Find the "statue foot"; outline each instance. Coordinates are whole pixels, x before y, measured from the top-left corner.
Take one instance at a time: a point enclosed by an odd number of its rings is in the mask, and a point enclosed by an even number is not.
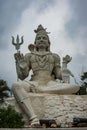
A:
[[[41,128],[41,125],[39,124],[35,124],[31,125],[31,128]]]
[[[52,123],[50,127],[53,128],[57,128],[57,124],[53,123],[53,125]]]
[[[39,120],[36,118],[34,118],[30,123],[30,127],[33,128],[41,128],[41,126]]]

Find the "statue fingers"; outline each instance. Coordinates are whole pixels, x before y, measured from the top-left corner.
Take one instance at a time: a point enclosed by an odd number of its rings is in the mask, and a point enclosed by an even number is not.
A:
[[[15,60],[19,61],[23,59],[24,59],[24,57],[22,53],[19,52],[14,54]]]
[[[24,59],[23,53],[20,54],[20,59]]]

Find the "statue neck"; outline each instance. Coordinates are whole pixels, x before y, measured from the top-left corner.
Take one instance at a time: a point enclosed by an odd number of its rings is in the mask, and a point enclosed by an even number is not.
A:
[[[42,48],[44,47],[40,48],[39,47],[38,52],[46,52],[46,48]]]

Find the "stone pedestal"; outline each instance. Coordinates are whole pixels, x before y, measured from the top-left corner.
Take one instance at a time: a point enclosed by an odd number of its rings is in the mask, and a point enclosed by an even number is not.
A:
[[[31,100],[31,102],[35,112],[37,115],[39,119],[55,119],[58,124],[60,123],[60,124],[64,125],[72,122],[74,117],[76,117],[87,118],[87,95],[80,95],[82,96],[76,95],[58,95],[54,94],[56,95],[50,94],[37,94],[31,93],[30,92],[29,97]],[[28,120],[26,115],[25,115],[23,111],[21,111],[21,110],[14,98],[15,97],[10,97],[12,98],[8,98],[7,101],[9,103],[18,111],[23,113],[24,118],[26,121],[26,125],[28,121]]]

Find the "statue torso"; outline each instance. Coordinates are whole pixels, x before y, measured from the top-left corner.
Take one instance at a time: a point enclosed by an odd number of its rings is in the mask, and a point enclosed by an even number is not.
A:
[[[44,52],[46,53],[31,53],[30,64],[31,62],[31,68],[34,74],[33,77],[34,81],[36,79],[44,79],[42,80],[47,79],[52,79],[52,73],[54,65],[54,59],[52,53],[48,52]]]

